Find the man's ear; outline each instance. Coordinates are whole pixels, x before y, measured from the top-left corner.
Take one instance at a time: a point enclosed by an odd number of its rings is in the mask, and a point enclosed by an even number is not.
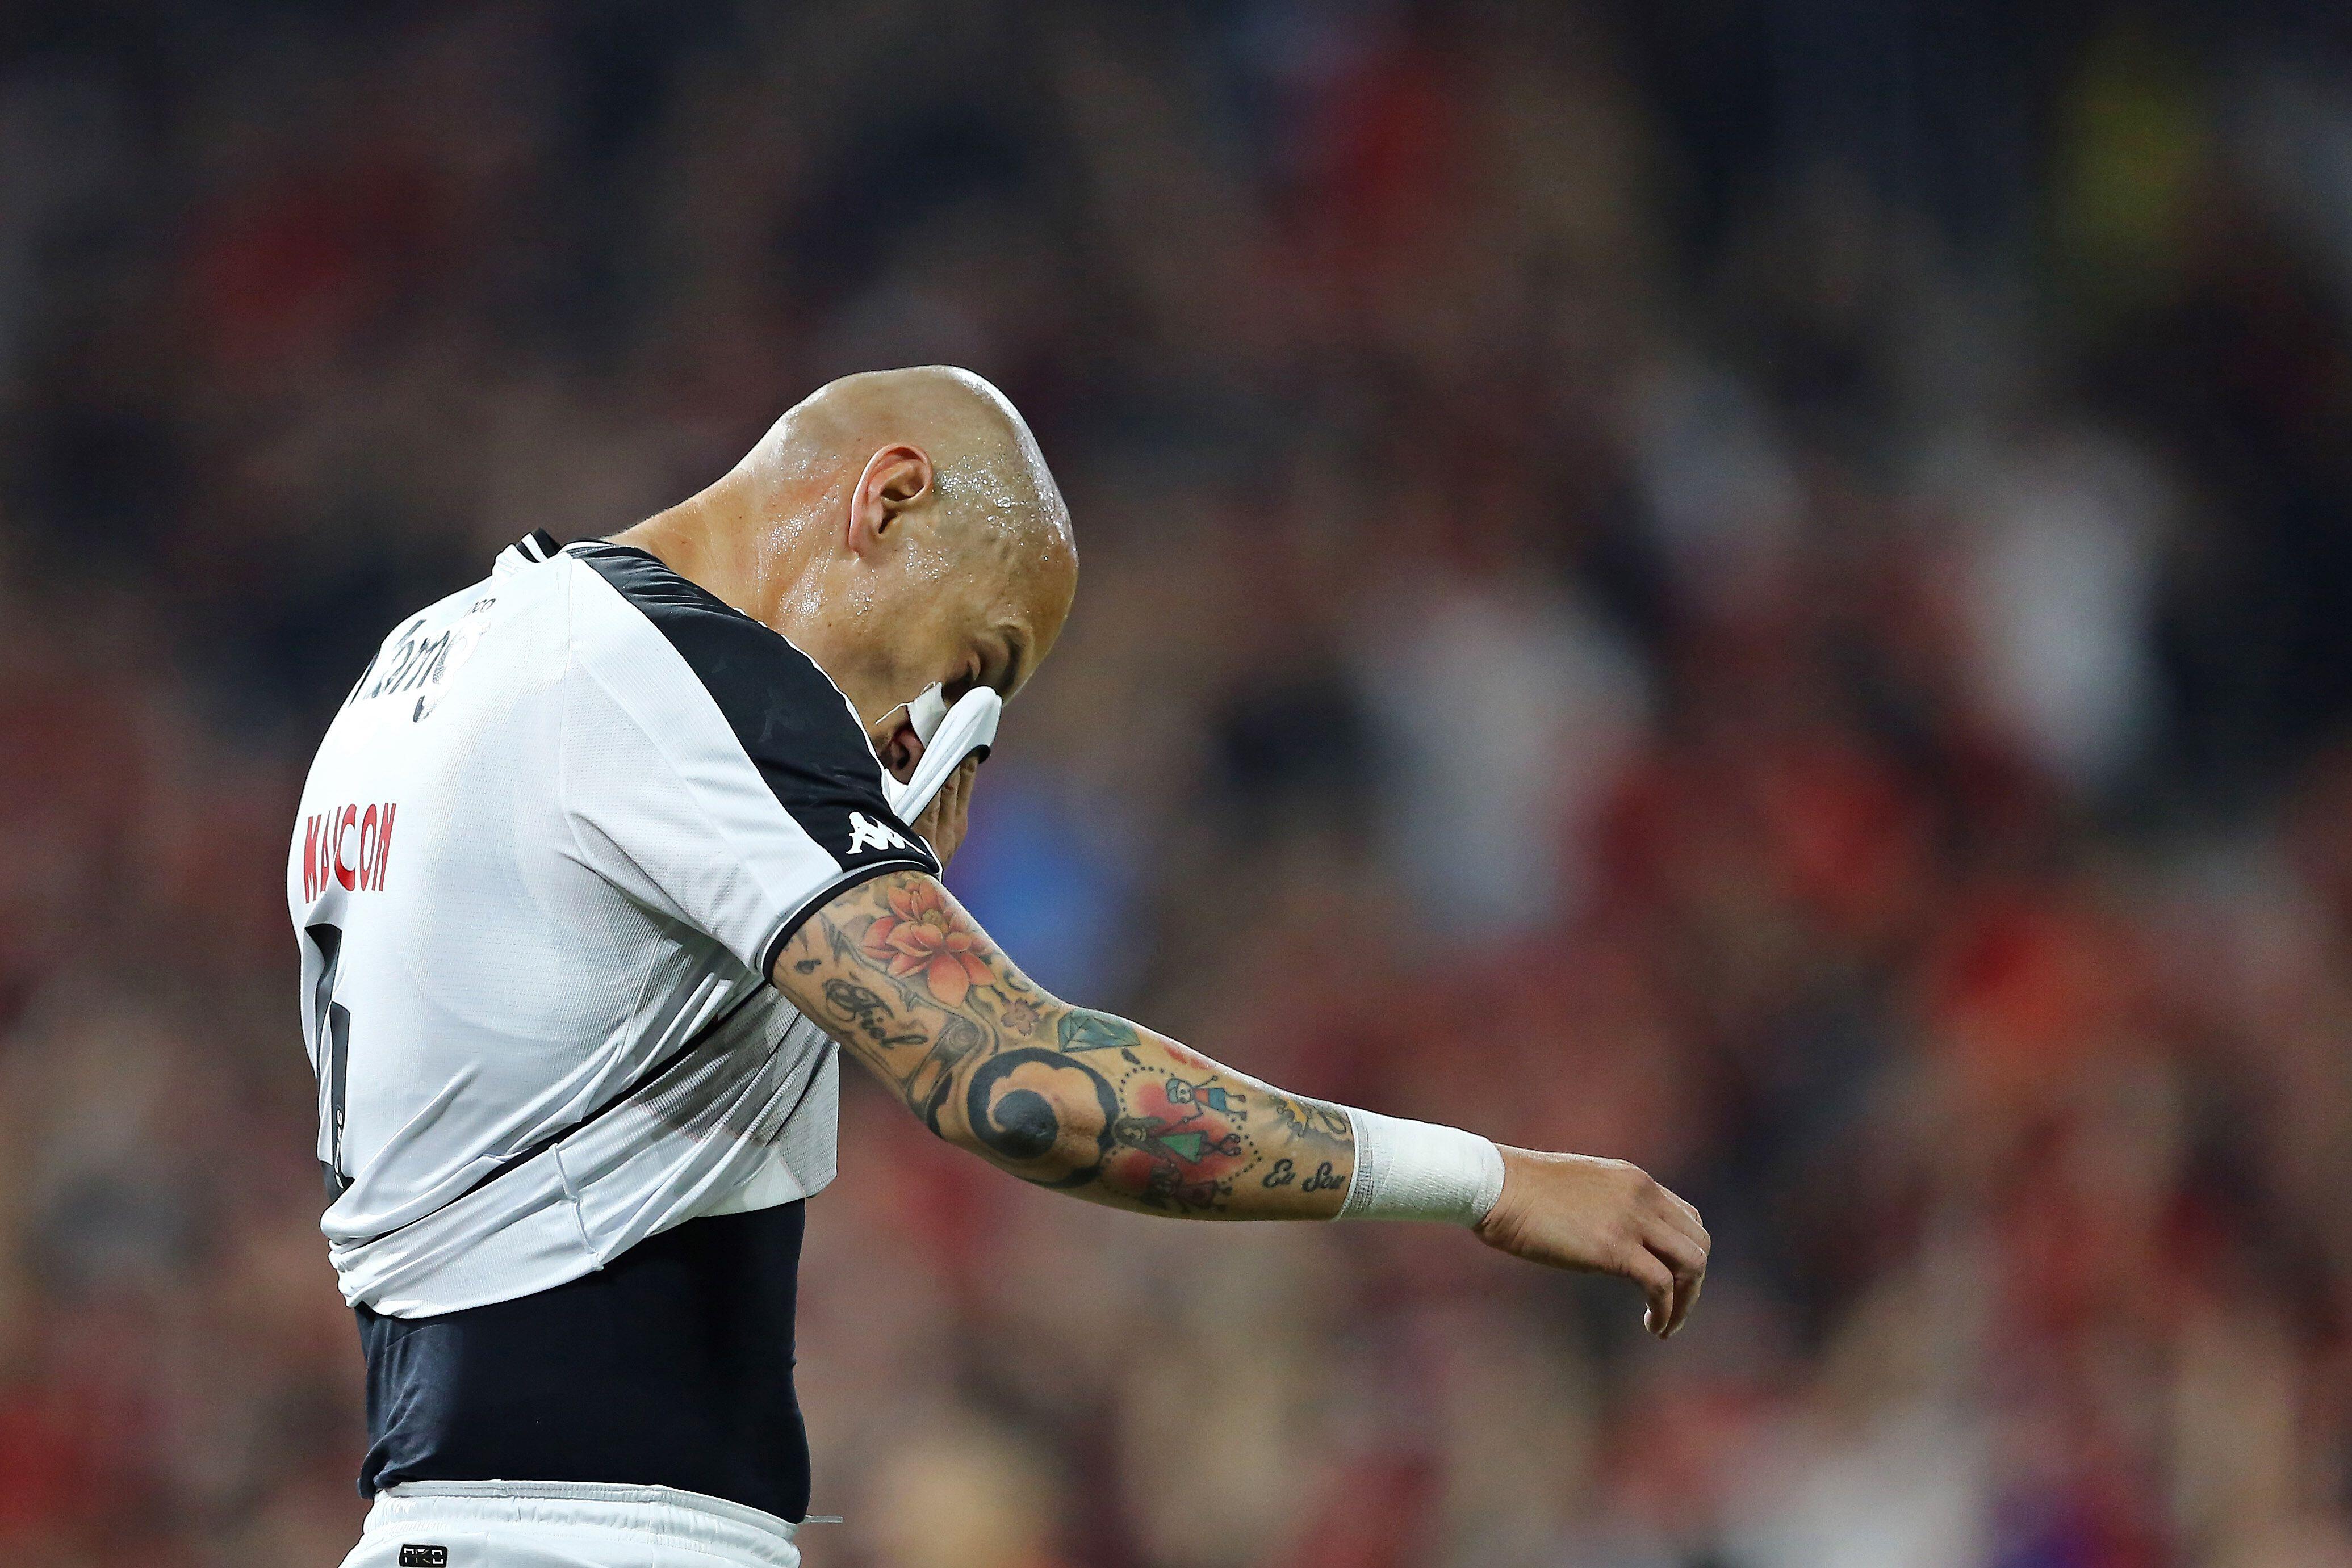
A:
[[[933,467],[926,453],[913,445],[896,444],[878,450],[870,457],[851,497],[845,543],[852,553],[863,557],[880,544],[906,513],[929,497],[933,484]]]

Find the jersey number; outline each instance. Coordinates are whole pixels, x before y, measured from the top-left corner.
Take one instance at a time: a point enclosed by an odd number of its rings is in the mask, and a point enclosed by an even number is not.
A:
[[[313,1038],[318,1049],[318,1068],[327,1096],[325,1118],[329,1152],[325,1174],[331,1192],[338,1197],[349,1184],[341,1164],[350,1030],[350,1011],[332,998],[339,973],[342,931],[333,924],[320,923],[307,926],[305,934],[317,949],[321,962],[312,997]]]

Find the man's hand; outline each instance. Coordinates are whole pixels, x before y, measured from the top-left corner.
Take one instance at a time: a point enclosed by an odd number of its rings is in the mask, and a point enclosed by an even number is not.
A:
[[[1622,1161],[1503,1147],[1506,1181],[1499,1197],[1475,1230],[1482,1241],[1515,1256],[1552,1267],[1620,1275],[1640,1284],[1648,1300],[1644,1327],[1662,1340],[1679,1330],[1698,1298],[1711,1243],[1696,1210],[1637,1167]]]
[[[966,837],[971,789],[982,759],[976,753],[957,768],[918,819],[911,825],[929,842],[943,871]]]

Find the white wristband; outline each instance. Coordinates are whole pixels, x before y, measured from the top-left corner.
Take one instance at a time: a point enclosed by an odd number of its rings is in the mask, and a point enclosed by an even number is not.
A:
[[[1506,1177],[1500,1151],[1491,1140],[1460,1129],[1350,1109],[1347,1108],[1355,1135],[1356,1166],[1339,1218],[1438,1220],[1473,1226],[1484,1218],[1499,1197]]]

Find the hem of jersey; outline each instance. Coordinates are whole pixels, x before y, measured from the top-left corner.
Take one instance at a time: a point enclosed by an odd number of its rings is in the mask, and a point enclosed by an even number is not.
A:
[[[819,889],[781,920],[775,931],[761,945],[757,972],[762,979],[772,979],[773,967],[783,948],[811,915],[837,896],[885,873],[897,870],[912,869],[937,875],[934,865],[911,857],[894,857],[861,865]]]
[[[375,1295],[345,1296],[347,1307],[362,1309],[379,1318],[404,1323],[414,1323],[551,1290],[601,1271],[630,1249],[600,1258],[591,1247],[577,1253],[578,1268],[566,1264],[561,1275],[522,1291],[459,1293],[452,1305],[450,1299],[400,1311],[383,1304],[386,1297],[395,1293],[391,1287],[380,1287]],[[631,1244],[631,1249],[677,1228],[700,1219],[764,1212],[813,1199],[829,1189],[839,1178],[837,1161],[820,1176],[804,1182],[793,1174],[796,1195],[762,1202],[749,1207],[687,1215],[666,1223]],[[408,1281],[399,1289],[414,1292],[431,1281]],[[490,1484],[537,1485],[543,1483],[452,1483],[446,1484],[486,1485]],[[635,1483],[544,1483],[631,1485]],[[427,1484],[401,1482],[401,1486]]]

